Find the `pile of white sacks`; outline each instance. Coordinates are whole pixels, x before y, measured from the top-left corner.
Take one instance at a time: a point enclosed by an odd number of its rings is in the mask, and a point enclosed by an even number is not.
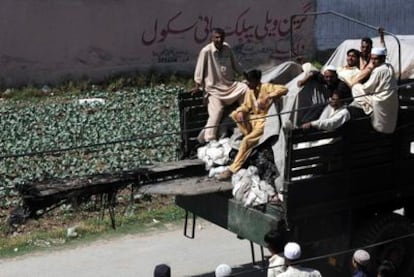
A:
[[[250,166],[249,168],[240,170],[232,176],[233,196],[238,200],[243,202],[245,206],[254,206],[267,203],[272,198],[275,196],[275,189],[265,181],[259,179],[258,170],[255,166]],[[232,148],[231,145],[231,141],[229,138],[225,138],[218,141],[213,141],[204,146],[197,149],[197,154],[198,158],[204,161],[206,168],[209,172],[209,177],[212,178],[218,176],[219,174],[227,169],[227,165],[229,161],[229,154]]]
[[[253,166],[250,166],[246,169],[241,169],[236,173],[232,177],[233,190],[232,191],[234,198],[238,200],[243,202],[244,206],[255,206],[267,203],[271,199],[275,196],[276,193],[274,188],[265,181],[260,179],[257,167]]]
[[[213,177],[217,174],[219,174],[227,168],[223,165],[227,165],[229,161],[229,154],[232,148],[231,147],[230,138],[224,138],[217,141],[212,141],[204,146],[197,149],[197,157],[201,160],[205,162],[206,170],[210,170],[209,177]],[[217,170],[219,166],[221,171],[219,173]]]

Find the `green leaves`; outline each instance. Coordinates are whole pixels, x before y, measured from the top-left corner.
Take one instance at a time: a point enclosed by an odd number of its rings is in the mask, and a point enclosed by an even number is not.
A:
[[[177,94],[183,89],[161,86],[139,90],[111,92],[93,91],[84,95],[80,95],[76,98],[72,97],[47,99],[40,103],[33,103],[21,101],[4,101],[0,103],[0,156],[5,157],[0,159],[0,200],[3,194],[7,197],[15,194],[10,188],[32,180],[41,180],[47,178],[61,178],[88,175],[100,173],[110,173],[137,168],[153,161],[167,161],[176,159],[176,152],[179,142],[179,135],[159,136],[153,135],[175,132],[179,132],[179,118],[176,100]],[[18,154],[70,148],[90,145],[90,147],[50,154],[16,157],[11,156]],[[98,103],[79,103],[79,99],[102,98]],[[110,143],[119,140],[123,143]],[[145,139],[149,135],[151,139]]]

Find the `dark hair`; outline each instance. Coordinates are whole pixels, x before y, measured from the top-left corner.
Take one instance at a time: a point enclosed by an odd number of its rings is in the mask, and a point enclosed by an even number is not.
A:
[[[165,264],[160,264],[156,266],[154,270],[154,277],[171,277],[171,270],[169,266]]]
[[[340,89],[335,89],[337,90],[332,91],[332,95],[335,94],[337,95],[339,100],[342,100],[344,97],[344,91]]]
[[[275,253],[282,252],[285,244],[285,239],[282,233],[279,232],[275,230],[270,230],[270,231],[266,233],[264,237],[264,241],[267,245],[267,247]]]
[[[348,85],[347,85],[343,82],[339,82],[339,83],[336,89],[335,90],[335,94],[336,92],[340,100],[345,102],[344,103],[348,104],[352,102],[353,101],[352,94],[351,90]]]
[[[383,63],[386,61],[386,56],[384,55],[379,55],[378,58],[382,64]]]
[[[349,55],[351,53],[355,54],[357,57],[358,59],[360,56],[360,51],[355,49],[350,49],[347,51],[347,55]]]
[[[216,27],[217,28],[213,28],[211,31],[212,35],[214,33],[217,33],[224,37],[225,36],[225,32],[224,29]]]
[[[243,74],[247,81],[259,81],[261,80],[262,72],[260,70],[254,69],[244,73]]]
[[[381,263],[381,264],[378,269],[378,275],[381,277],[395,277],[396,275],[396,270],[394,265],[391,261],[385,260]]]
[[[368,37],[365,37],[361,39],[361,42],[365,42],[371,46],[373,45],[373,43],[372,39]]]

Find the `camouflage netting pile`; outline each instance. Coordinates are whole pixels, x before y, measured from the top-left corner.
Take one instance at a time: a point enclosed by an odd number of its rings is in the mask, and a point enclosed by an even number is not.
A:
[[[60,97],[50,97],[43,101],[2,101],[0,105],[1,127],[0,137],[0,216],[5,217],[7,208],[18,206],[19,199],[16,188],[23,188],[28,181],[91,175],[101,173],[126,171],[154,162],[170,161],[176,159],[179,142],[179,135],[151,136],[155,134],[175,133],[179,132],[179,120],[177,102],[177,94],[184,89],[176,87],[159,86],[152,88],[114,92],[92,91],[78,96]],[[53,151],[59,149],[67,149],[64,151]]]

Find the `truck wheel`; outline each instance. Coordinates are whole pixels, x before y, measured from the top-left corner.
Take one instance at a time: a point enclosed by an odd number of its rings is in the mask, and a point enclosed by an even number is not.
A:
[[[371,273],[376,273],[377,270],[382,261],[387,260],[393,262],[397,270],[396,276],[414,276],[414,236],[407,237],[403,239],[393,240],[395,238],[414,233],[414,228],[412,227],[409,219],[397,214],[391,213],[387,214],[379,215],[373,218],[357,236],[355,245],[358,247],[365,246],[390,240],[388,244],[383,244],[367,249],[371,256],[371,261],[369,269]]]

